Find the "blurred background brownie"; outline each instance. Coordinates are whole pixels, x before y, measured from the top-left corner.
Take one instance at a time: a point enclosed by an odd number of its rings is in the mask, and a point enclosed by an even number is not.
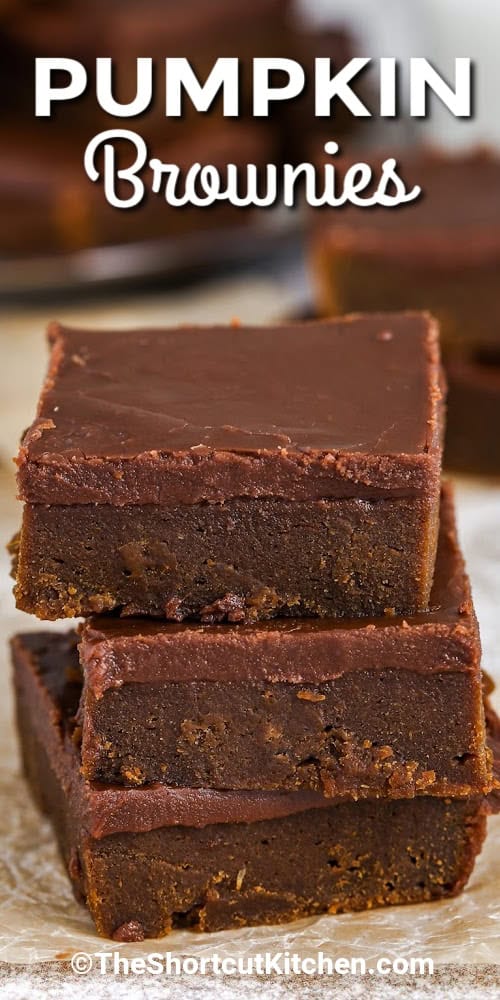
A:
[[[495,386],[500,367],[500,301],[498,281],[500,262],[500,157],[484,151],[450,155],[407,149],[396,158],[408,188],[418,183],[424,192],[418,200],[395,209],[347,207],[336,211],[315,211],[311,239],[311,261],[318,310],[321,315],[336,315],[354,310],[422,308],[424,303],[440,320],[444,363],[448,368],[450,383],[447,464],[453,468],[500,473],[500,448],[490,429],[500,421],[500,401]],[[380,164],[385,154],[369,152],[368,162]],[[358,160],[365,159],[360,149]],[[487,362],[480,359],[488,353]]]
[[[107,203],[100,183],[93,183],[86,175],[82,166],[86,140],[80,132],[38,123],[30,132],[20,128],[7,130],[0,134],[0,211],[4,222],[0,236],[0,252],[21,257],[35,253],[46,256],[111,245],[115,246],[148,240],[157,242],[160,256],[162,238],[175,239],[215,229],[245,228],[255,217],[255,209],[240,209],[224,201],[204,209],[188,206],[176,210],[167,204],[163,193],[146,195],[142,204],[130,210],[116,210]],[[182,179],[192,163],[212,164],[222,171],[228,162],[244,165],[251,161],[261,167],[274,159],[276,152],[272,131],[266,126],[245,126],[236,121],[220,122],[201,134],[191,131],[187,138],[163,142],[154,152],[164,162],[178,165],[181,172],[179,193],[182,193]],[[118,164],[129,165],[135,156],[125,142],[116,144]],[[142,176],[152,176],[146,167]]]
[[[481,351],[464,357],[450,358],[447,363],[448,397],[448,409],[445,460],[449,468],[460,472],[486,474],[496,477],[500,475],[500,337],[497,350]]]

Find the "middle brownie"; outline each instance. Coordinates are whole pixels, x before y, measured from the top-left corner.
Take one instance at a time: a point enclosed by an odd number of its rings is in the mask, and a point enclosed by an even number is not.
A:
[[[179,786],[243,789],[315,789],[330,794],[409,796],[419,793],[465,795],[486,789],[491,778],[483,721],[478,628],[456,535],[451,495],[444,491],[437,564],[431,610],[412,617],[362,621],[288,620],[236,626],[185,625],[132,619],[94,618],[83,625],[79,653],[85,679],[76,734],[81,740],[83,773],[90,780],[129,785],[158,782]],[[60,667],[78,665],[75,639],[59,638]],[[54,640],[43,654],[43,638],[31,655],[55,657]]]

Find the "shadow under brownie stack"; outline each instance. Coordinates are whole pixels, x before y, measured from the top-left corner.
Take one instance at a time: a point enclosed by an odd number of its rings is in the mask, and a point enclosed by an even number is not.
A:
[[[50,328],[51,362],[35,421],[22,440],[19,456],[19,492],[24,504],[22,531],[14,543],[17,606],[44,619],[84,616],[79,631],[17,635],[12,643],[19,726],[26,775],[39,806],[50,816],[75,892],[88,905],[99,933],[123,942],[161,935],[180,925],[205,931],[447,897],[464,888],[482,843],[496,785],[485,722],[478,627],[457,539],[451,490],[440,483],[444,410],[437,325],[426,313],[365,315],[271,328],[215,327],[109,333]]]

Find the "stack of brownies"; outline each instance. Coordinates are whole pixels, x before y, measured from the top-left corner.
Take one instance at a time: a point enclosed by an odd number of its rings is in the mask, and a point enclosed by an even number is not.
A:
[[[84,616],[79,633],[31,633],[13,638],[18,714],[25,769],[36,800],[51,817],[75,892],[87,903],[99,932],[121,942],[160,935],[182,925],[208,931],[256,923],[275,923],[306,915],[436,899],[456,893],[465,885],[482,842],[494,781],[486,735],[478,628],[456,534],[452,494],[440,482],[444,409],[437,326],[426,313],[359,316],[271,328],[217,327],[115,332],[50,329],[51,361],[35,420],[22,441],[18,462],[24,524],[15,549],[17,606],[44,619]]]

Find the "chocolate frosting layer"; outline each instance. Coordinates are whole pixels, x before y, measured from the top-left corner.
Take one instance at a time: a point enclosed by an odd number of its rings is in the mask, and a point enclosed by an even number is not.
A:
[[[109,503],[113,504],[221,502],[232,497],[285,497],[289,499],[314,499],[341,496],[365,497],[418,495],[437,487],[441,449],[442,395],[437,325],[427,314],[403,313],[348,317],[342,320],[268,327],[219,327],[124,331],[69,330],[54,324],[50,327],[51,361],[35,420],[23,439],[18,459],[20,498],[36,503]]]
[[[315,684],[332,679],[347,671],[392,668],[426,672],[475,669],[480,655],[478,627],[471,600],[470,588],[457,538],[451,486],[445,485],[442,493],[440,529],[436,567],[429,611],[404,618],[390,617],[352,621],[321,619],[283,619],[248,625],[225,625],[177,624],[145,619],[117,619],[105,616],[91,618],[81,626],[80,658],[85,674],[85,682],[98,698],[107,690],[128,683],[209,680],[254,680]]]
[[[214,824],[242,822],[246,823],[282,817],[310,809],[330,807],[341,799],[327,798],[320,793],[312,791],[278,792],[221,791],[213,789],[183,788],[173,788],[160,784],[143,788],[127,789],[109,786],[104,787],[80,783],[79,791],[82,796],[82,806],[88,831],[97,839],[119,832],[144,832],[164,826],[186,826],[199,828]]]

